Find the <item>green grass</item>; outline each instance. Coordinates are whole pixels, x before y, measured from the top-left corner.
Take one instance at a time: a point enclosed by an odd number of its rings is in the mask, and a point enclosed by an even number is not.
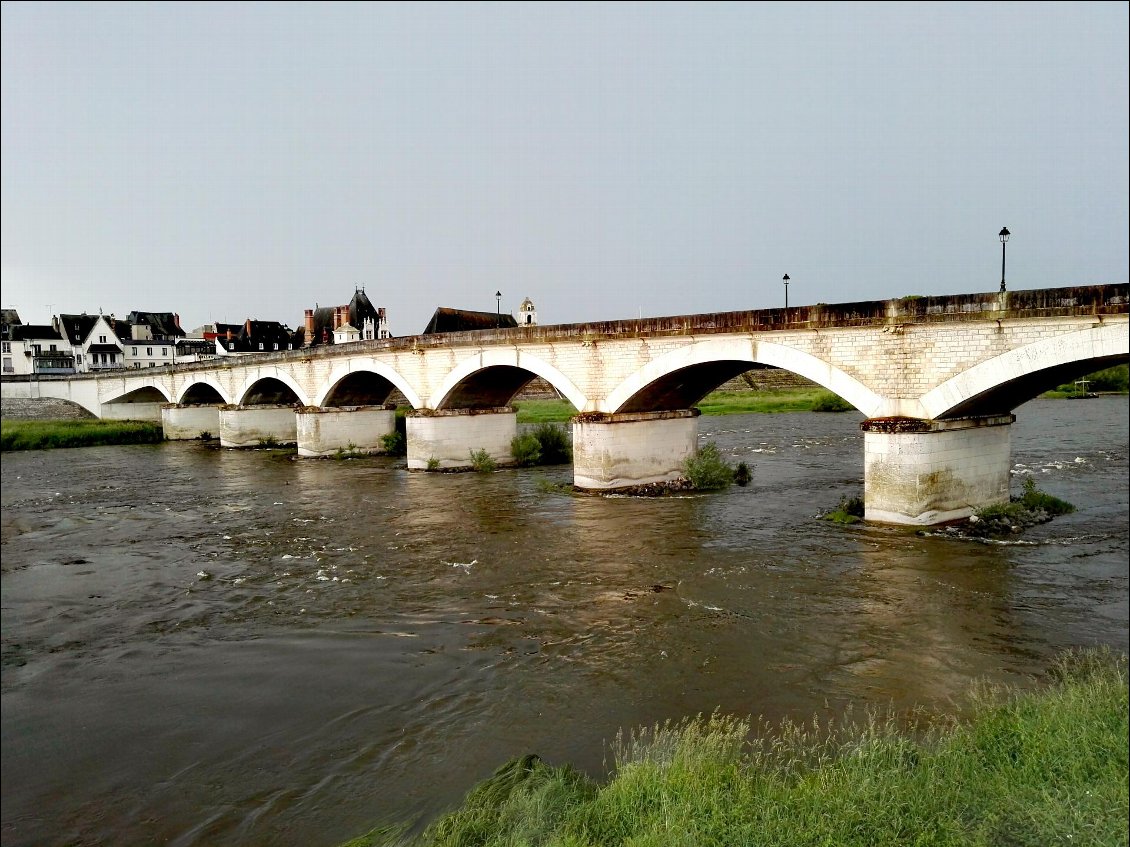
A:
[[[850,847],[945,847],[1127,844],[1127,656],[1094,651],[1070,654],[1055,663],[1046,686],[1036,692],[978,687],[971,693],[964,720],[918,715],[914,725],[889,715],[871,715],[836,726],[786,723],[772,726],[718,715],[653,726],[618,738],[612,747],[614,773],[601,785],[566,766],[554,767],[532,755],[510,762],[468,794],[461,807],[431,824],[418,838],[407,838],[400,827],[385,827],[348,843],[353,847],[384,845],[511,847],[540,844],[546,847],[668,847],[843,845]]]
[[[0,450],[11,451],[123,444],[156,443],[165,440],[160,423],[145,421],[88,420],[41,421],[7,420],[0,421]]]
[[[712,392],[695,405],[705,415],[823,411],[846,411],[854,408],[836,395],[821,388],[799,388],[774,391],[740,391]],[[576,415],[578,411],[566,400],[525,400],[517,404],[519,423],[565,422]]]
[[[1086,375],[1086,393],[1106,393],[1125,394],[1130,393],[1130,366],[1123,364]],[[1080,395],[1084,386],[1073,383],[1066,383],[1040,396],[1050,399],[1060,399]]]
[[[577,414],[577,410],[568,400],[558,399],[549,399],[545,400],[525,400],[515,404],[518,423],[540,423],[567,422]]]
[[[750,413],[772,413],[818,411],[845,411],[853,408],[832,393],[820,388],[799,388],[774,391],[755,391],[713,392],[696,404],[704,415],[716,415]]]

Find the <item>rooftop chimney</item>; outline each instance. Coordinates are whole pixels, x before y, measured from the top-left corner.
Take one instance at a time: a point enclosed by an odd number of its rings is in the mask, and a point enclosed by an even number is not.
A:
[[[308,347],[313,345],[314,341],[314,309],[306,309],[304,312],[305,330],[304,337],[304,345]]]
[[[173,313],[173,319],[174,323],[178,329],[181,328],[180,319],[179,313]]]

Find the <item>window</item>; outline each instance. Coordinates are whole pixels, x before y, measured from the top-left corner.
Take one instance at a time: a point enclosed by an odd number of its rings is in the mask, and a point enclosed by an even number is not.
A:
[[[146,355],[151,357],[153,355],[152,352],[152,347],[148,348],[147,349]]]
[[[139,369],[140,369],[141,365],[141,363],[136,361],[133,364],[134,368]]]
[[[258,344],[258,348],[261,352],[264,348],[264,346],[262,342],[261,342]]]
[[[132,350],[132,354],[133,356],[137,356],[138,352],[138,348],[133,346]]]
[[[153,362],[149,362],[148,365],[151,368],[155,367],[157,365]]]
[[[83,362],[83,358],[82,354],[76,354],[76,364],[77,364],[81,365]]]
[[[371,340],[373,336],[372,334],[372,330],[370,329],[366,329],[365,334],[366,341],[367,340]]]
[[[56,344],[52,343],[49,348],[51,352],[57,352],[57,348]]]
[[[106,335],[99,336],[99,343],[105,344],[106,342],[106,337]]]
[[[11,353],[11,343],[5,340],[2,344],[2,352],[7,353]]]
[[[38,356],[41,352],[41,346],[38,344],[33,344],[32,347],[33,353]]]
[[[3,357],[3,372],[8,373],[14,372],[14,368],[10,357]],[[5,351],[10,353],[10,348]],[[5,343],[5,347],[9,347],[9,345]]]
[[[278,344],[277,342],[273,344],[273,348],[274,350],[278,350],[279,349]]]

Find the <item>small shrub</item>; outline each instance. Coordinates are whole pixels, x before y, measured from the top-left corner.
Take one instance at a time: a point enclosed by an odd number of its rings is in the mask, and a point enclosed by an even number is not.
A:
[[[862,497],[851,497],[843,496],[837,508],[824,514],[823,519],[843,524],[851,524],[861,521],[865,514],[865,504]]]
[[[427,459],[426,464],[426,469],[429,471],[435,471],[439,470],[440,464],[440,460],[433,456]]]
[[[216,439],[210,431],[205,430],[200,432],[199,436],[199,440],[204,441],[210,441]]]
[[[532,433],[516,435],[512,440],[510,447],[512,455],[517,465],[524,467],[540,464],[542,459],[541,445],[537,437]]]
[[[740,462],[737,466],[734,472],[734,482],[740,486],[746,486],[752,480],[752,475],[749,466],[744,462]]]
[[[573,491],[573,486],[566,483],[558,483],[543,477],[539,476],[536,480],[535,484],[539,492],[551,494],[571,494]]]
[[[1017,501],[1025,508],[1032,511],[1043,511],[1052,516],[1064,515],[1075,511],[1074,505],[1037,489],[1033,476],[1028,476],[1025,480],[1021,497]]]
[[[540,445],[541,464],[563,464],[572,461],[572,452],[567,432],[564,427],[553,423],[543,423],[536,426],[532,433]]]
[[[470,450],[470,456],[472,467],[475,471],[482,473],[491,473],[495,471],[497,466],[495,461],[485,449]]]
[[[717,447],[712,441],[701,447],[696,454],[686,459],[684,463],[684,473],[694,489],[701,490],[714,490],[728,487],[734,480],[734,470],[720,455]]]
[[[381,442],[383,451],[388,454],[396,456],[403,456],[407,453],[405,436],[397,429],[392,432],[381,436]]]
[[[832,392],[828,391],[823,391],[813,400],[812,407],[812,412],[842,412],[855,410],[853,406],[845,400]]]
[[[275,448],[279,446],[278,438],[272,435],[268,435],[258,439],[258,446],[265,448]]]

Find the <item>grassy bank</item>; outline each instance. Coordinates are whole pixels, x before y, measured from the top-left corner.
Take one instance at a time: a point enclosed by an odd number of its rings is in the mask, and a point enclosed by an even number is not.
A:
[[[160,423],[141,421],[115,421],[93,420],[42,421],[4,420],[0,422],[0,450],[9,451],[124,444],[156,443],[163,441],[163,432]]]
[[[774,391],[741,391],[713,392],[696,404],[704,415],[822,411],[846,411],[853,408],[830,392],[817,388],[800,388]],[[516,403],[519,423],[565,422],[578,413],[567,400],[524,400]]]
[[[1035,692],[977,690],[972,694],[967,720],[934,719],[911,734],[890,717],[832,729],[811,724],[768,727],[719,716],[659,726],[617,740],[613,747],[614,773],[600,785],[568,767],[553,767],[531,755],[508,764],[469,794],[460,808],[432,824],[421,836],[410,840],[387,828],[348,842],[350,847],[378,845],[554,845],[564,847],[698,845],[780,847],[787,845],[934,845],[1125,845],[1127,841],[1127,657],[1098,651],[1068,655],[1051,668],[1049,685]]]

